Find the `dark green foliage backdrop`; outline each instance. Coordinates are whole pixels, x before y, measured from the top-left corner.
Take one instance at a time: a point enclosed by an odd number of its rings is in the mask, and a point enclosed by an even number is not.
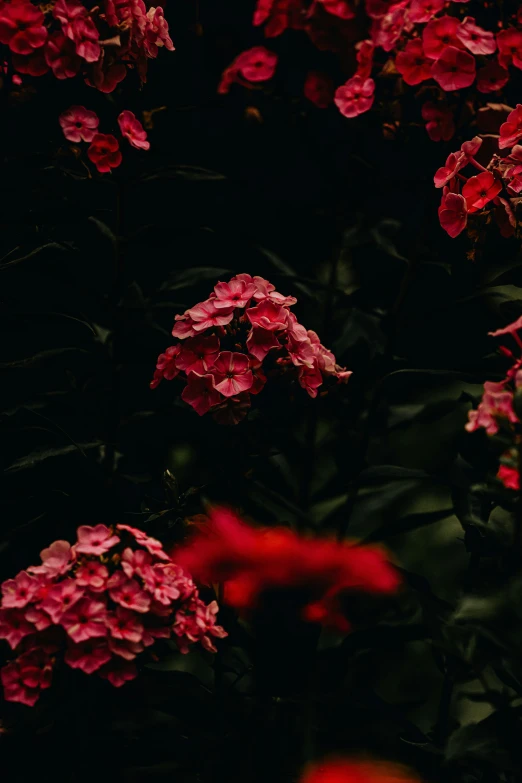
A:
[[[278,78],[269,92],[235,90],[225,99],[214,94],[220,73],[240,49],[257,42],[250,31],[251,3],[201,3],[197,18],[194,4],[169,3],[166,10],[178,51],[153,63],[148,84],[140,94],[129,77],[122,93],[107,98],[75,82],[57,85],[48,77],[10,95],[4,120],[1,229],[3,506],[0,557],[2,579],[29,565],[52,539],[71,538],[78,524],[123,521],[143,527],[168,543],[185,535],[184,517],[203,512],[205,500],[228,502],[260,522],[384,542],[403,568],[406,585],[398,603],[353,606],[356,631],[345,639],[313,638],[273,617],[269,624],[244,625],[225,609],[222,623],[231,631],[215,661],[201,654],[170,655],[121,691],[68,672],[34,710],[3,704],[2,756],[9,780],[125,780],[293,780],[306,760],[331,752],[358,750],[405,761],[431,781],[495,782],[520,780],[520,588],[512,545],[512,498],[493,481],[503,443],[464,433],[467,412],[480,395],[483,380],[500,378],[506,368],[487,332],[519,316],[522,286],[516,242],[483,243],[472,262],[464,238],[451,242],[438,227],[432,175],[450,150],[429,141],[422,127],[404,128],[393,141],[383,138],[378,111],[349,122],[333,110],[317,111],[301,99],[301,44],[295,39],[295,72]],[[239,272],[264,275],[282,292],[298,296],[297,315],[355,373],[349,384],[316,401],[275,388],[262,393],[257,414],[237,428],[223,428],[178,403],[175,382],[148,389],[157,354],[167,346],[174,315],[207,296],[217,279]],[[108,132],[121,108],[139,111],[167,107],[153,115],[152,152],[130,156],[116,175],[90,179],[61,136],[56,117],[73,102],[96,110]]]

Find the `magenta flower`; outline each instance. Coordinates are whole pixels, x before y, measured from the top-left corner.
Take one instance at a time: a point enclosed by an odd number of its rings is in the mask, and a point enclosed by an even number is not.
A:
[[[43,550],[40,554],[42,561],[42,566],[30,566],[28,569],[31,573],[42,574],[52,577],[62,575],[69,571],[75,562],[75,553],[70,545],[67,541],[59,540],[53,543],[50,547]]]
[[[463,167],[468,164],[468,157],[460,151],[456,153],[450,153],[444,166],[438,169],[434,177],[434,183],[436,188],[444,187]]]
[[[108,637],[108,644],[110,652],[126,660],[134,660],[145,648],[143,641],[138,643],[128,641],[120,639],[115,639],[111,637]],[[152,639],[152,643],[154,643],[154,639]]]
[[[84,525],[79,527],[77,532],[78,542],[75,548],[77,553],[99,556],[105,553],[116,544],[120,541],[119,537],[113,534],[109,528],[102,524],[93,527]]]
[[[331,77],[321,72],[315,71],[308,72],[304,83],[303,90],[304,97],[310,101],[318,108],[322,109],[326,108],[332,103],[335,89]]]
[[[141,546],[145,547],[151,555],[161,560],[170,561],[170,557],[166,554],[160,541],[148,535],[141,530],[127,525],[120,524],[116,525],[117,530],[123,530],[133,535],[137,543]]]
[[[509,72],[496,61],[491,61],[477,71],[477,89],[483,93],[495,92],[502,89],[506,85],[509,80]]]
[[[457,18],[446,15],[444,15],[429,22],[424,29],[422,34],[424,52],[428,58],[436,60],[442,56],[448,47],[461,47],[462,45],[457,36],[457,32],[460,23]]]
[[[484,385],[484,393],[477,410],[470,410],[468,416],[469,420],[465,427],[467,431],[471,432],[483,427],[488,435],[494,435],[499,431],[498,418],[504,418],[513,423],[517,423],[518,419],[513,409],[513,393],[505,388],[503,383],[486,382]]]
[[[100,671],[100,676],[108,680],[113,687],[121,687],[127,682],[136,678],[138,673],[135,663],[124,661],[119,662],[117,659],[112,659],[110,663],[106,664]]]
[[[116,572],[108,582],[109,594],[113,601],[126,608],[139,613],[145,613],[149,611],[151,600],[135,579],[126,578],[124,574],[120,572]]]
[[[192,321],[192,327],[195,332],[203,331],[213,326],[223,326],[228,324],[233,318],[233,308],[225,309],[217,309],[213,299],[209,299],[204,302],[198,304],[186,312]]]
[[[441,11],[445,4],[445,0],[412,0],[408,13],[411,22],[418,23],[425,23],[430,21],[435,15]]]
[[[449,192],[444,192],[442,198],[441,204],[438,209],[439,220],[442,228],[453,238],[459,235],[464,229],[467,223],[467,210],[465,198],[460,194]]]
[[[61,617],[60,623],[65,629],[74,642],[82,642],[92,638],[106,636],[106,631],[105,623],[106,615],[106,608],[105,603],[88,598],[83,598]]]
[[[13,53],[24,55],[30,54],[36,49],[44,45],[47,37],[47,29],[44,24],[44,16],[40,9],[27,0],[13,0],[8,3],[3,3],[0,7],[0,43],[7,44]]]
[[[75,44],[77,55],[89,63],[93,63],[100,59],[101,53],[101,47],[99,43],[99,33],[93,20],[84,6],[74,0],[57,0],[53,9],[53,16],[60,21],[63,33]]]
[[[167,380],[172,380],[178,375],[179,371],[176,365],[177,358],[181,350],[181,346],[177,344],[166,349],[165,353],[160,354],[156,363],[156,368],[153,379],[150,384],[151,388],[156,388],[163,378]]]
[[[45,49],[45,59],[47,64],[52,70],[55,77],[62,80],[76,76],[79,72],[82,65],[82,60],[76,53],[76,49],[74,43],[59,31],[52,32],[47,41]]]
[[[497,43],[499,51],[499,64],[506,68],[511,64],[522,70],[522,30],[511,28],[507,28],[497,33]]]
[[[144,629],[141,621],[138,617],[135,612],[123,608],[119,605],[114,612],[107,614],[106,625],[110,635],[116,639],[120,639],[136,643],[140,642],[142,638]]]
[[[45,596],[41,602],[39,607],[46,612],[55,624],[59,623],[64,613],[77,603],[83,597],[85,590],[79,587],[74,579],[69,578],[50,587]]]
[[[123,110],[118,117],[118,123],[122,134],[134,148],[146,150],[150,149],[150,143],[147,139],[147,134],[142,125],[133,112],[127,110]]]
[[[157,56],[159,48],[164,47],[171,52],[175,49],[171,38],[169,34],[169,26],[164,16],[163,7],[150,7],[146,15],[147,24],[145,30],[144,48],[148,55],[153,58]]]
[[[111,659],[112,655],[105,639],[99,639],[89,639],[80,643],[70,643],[64,657],[65,662],[73,669],[79,669],[87,674],[91,674],[98,670]]]
[[[194,329],[194,322],[186,314],[182,315],[177,314],[175,317],[175,324],[172,330],[172,335],[182,340],[196,335],[196,331]]]
[[[79,141],[91,142],[96,134],[99,123],[99,119],[95,112],[88,110],[82,106],[72,106],[60,115],[59,120],[62,130],[66,139],[73,142],[81,142]]]
[[[269,299],[264,299],[256,306],[245,311],[248,319],[253,326],[260,327],[268,331],[277,331],[285,329],[287,324],[287,310],[282,306],[275,303]]]
[[[211,374],[199,375],[191,371],[187,377],[187,385],[184,389],[181,395],[182,399],[194,408],[198,415],[204,415],[213,406],[217,404],[221,401],[221,396],[215,387],[214,383],[214,379]]]
[[[13,650],[17,647],[21,640],[35,631],[35,627],[26,620],[24,612],[19,609],[0,609],[0,639],[5,639]]]
[[[220,345],[218,337],[214,335],[211,335],[206,337],[202,336],[187,339],[180,348],[180,352],[176,359],[176,368],[187,373],[192,372],[202,375],[206,373],[213,365],[218,354]]]
[[[475,79],[476,73],[475,59],[472,55],[453,46],[447,46],[439,58],[433,64],[431,70],[432,75],[435,80],[444,91],[452,91],[464,88],[470,86]]]
[[[24,684],[21,672],[17,662],[12,662],[1,668],[0,675],[4,692],[4,696],[7,701],[18,702],[28,706],[34,706],[40,695],[40,688],[30,688]]]
[[[23,608],[31,601],[38,590],[40,584],[39,580],[31,576],[26,571],[22,571],[13,579],[4,581],[2,585],[2,608]]]
[[[128,547],[122,553],[121,565],[125,574],[129,579],[136,574],[143,579],[148,567],[152,564],[152,557],[148,552],[141,550],[134,550]]]
[[[112,169],[118,167],[122,161],[122,155],[120,150],[118,141],[113,135],[107,134],[96,133],[93,138],[90,146],[87,151],[88,158],[93,162],[100,173],[110,173]]]
[[[96,561],[87,560],[78,568],[75,574],[76,584],[81,587],[87,587],[94,592],[100,592],[106,589],[109,573],[106,566]]]
[[[262,362],[272,348],[281,348],[281,344],[275,335],[274,331],[268,330],[259,326],[253,326],[249,333],[246,343],[247,348],[250,354],[255,357],[258,361]]]
[[[36,630],[40,631],[44,630],[50,626],[52,622],[48,614],[43,610],[30,605],[24,613],[25,619],[30,623],[35,626]]]
[[[215,361],[214,366],[210,371],[214,378],[214,384],[216,389],[226,397],[231,397],[245,391],[249,390],[253,383],[253,377],[249,365],[248,357],[244,354],[235,352],[226,351],[220,353],[218,357]],[[262,307],[262,304],[257,307]]]
[[[416,85],[426,80],[431,78],[431,69],[432,61],[425,56],[424,52],[422,42],[418,37],[407,42],[406,46],[404,51],[398,53],[395,62],[396,69],[402,76],[406,84],[411,85]]]
[[[42,690],[47,689],[51,686],[52,678],[52,666],[53,660],[49,655],[47,650],[33,648],[24,653],[17,658],[17,662],[20,679],[25,686],[31,689],[37,689]]]
[[[475,19],[472,17],[466,17],[459,26],[456,31],[456,35],[460,42],[474,55],[489,55],[495,52],[497,47],[494,34],[486,30],[475,24]]]
[[[157,565],[147,569],[144,575],[144,580],[147,590],[152,594],[155,601],[165,605],[170,605],[173,600],[177,600],[181,594],[180,585],[178,587],[179,575],[174,575],[168,570],[168,566],[164,567]],[[181,577],[181,584],[183,585],[183,577]]]
[[[468,212],[473,212],[482,208],[496,197],[502,189],[502,181],[494,177],[490,171],[484,171],[475,176],[469,178],[462,190],[462,194],[465,198]]]
[[[363,113],[369,110],[373,104],[374,100],[375,83],[372,78],[363,79],[356,74],[343,85],[337,88],[334,99],[335,103],[342,115],[351,118]]]
[[[506,122],[500,126],[500,131],[499,148],[502,149],[514,146],[522,137],[522,104],[517,104],[516,108],[508,115]]]
[[[228,283],[218,282],[214,288],[216,298],[213,300],[215,308],[219,309],[240,308],[244,308],[253,296],[256,290],[255,283],[246,283],[241,280],[233,279]]]
[[[452,113],[445,105],[438,105],[433,102],[429,101],[423,104],[421,111],[422,117],[426,122],[426,129],[431,140],[434,141],[447,141],[452,138],[455,132],[455,127]]]
[[[305,366],[300,366],[298,377],[299,384],[306,390],[310,397],[316,398],[318,393],[318,388],[323,384],[323,378],[320,370],[316,363],[312,368]]]

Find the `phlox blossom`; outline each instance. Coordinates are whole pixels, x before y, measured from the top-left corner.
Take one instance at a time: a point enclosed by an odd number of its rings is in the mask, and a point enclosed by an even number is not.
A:
[[[463,187],[462,194],[465,198],[468,212],[474,212],[484,207],[487,203],[495,198],[502,189],[502,183],[500,179],[494,177],[490,171],[480,172],[477,176],[470,177]]]
[[[499,148],[502,149],[514,146],[522,137],[522,104],[517,104],[516,108],[508,115],[506,122],[500,126],[500,131]]]
[[[421,112],[423,120],[425,120],[427,133],[432,141],[447,141],[452,138],[455,132],[455,127],[452,113],[446,106],[437,104],[431,101],[427,101],[422,107]]]
[[[88,157],[96,166],[97,170],[101,173],[109,173],[112,169],[117,167],[121,164],[122,156],[117,139],[113,135],[107,134],[96,133],[87,152]]]
[[[29,55],[36,49],[44,45],[47,37],[47,29],[44,24],[44,15],[40,9],[27,0],[11,0],[11,2],[3,2],[0,6],[0,43],[7,44],[13,53],[23,55]]]
[[[522,70],[522,30],[511,28],[507,28],[497,33],[496,39],[499,52],[499,63],[504,67],[512,65]]]
[[[467,225],[467,217],[468,213],[466,201],[463,195],[444,190],[441,203],[438,209],[439,220],[442,228],[447,232],[450,237],[454,238],[460,234]]]
[[[513,409],[513,393],[504,387],[503,383],[486,382],[484,385],[484,393],[481,401],[477,409],[469,411],[468,416],[469,420],[465,427],[467,431],[471,432],[483,427],[488,435],[493,435],[497,433],[499,428],[498,419],[506,419],[508,422],[515,423],[519,421]]]
[[[146,150],[150,150],[150,143],[147,139],[147,134],[142,125],[133,112],[127,110],[123,110],[118,117],[118,124],[122,134],[129,142],[132,146],[138,149]]]
[[[459,20],[453,16],[444,15],[429,22],[424,29],[422,36],[424,52],[428,58],[436,60],[443,55],[447,47],[461,47],[462,45],[457,35],[457,31],[459,27]]]
[[[486,93],[499,91],[506,85],[509,80],[509,72],[496,61],[491,61],[486,63],[483,67],[478,70],[477,75],[477,88],[479,92]]]
[[[411,85],[415,85],[431,78],[431,69],[432,61],[424,53],[422,42],[420,38],[416,38],[407,42],[406,46],[404,51],[398,53],[395,62],[396,69],[402,76],[406,84]]]
[[[368,111],[372,107],[374,100],[375,83],[372,78],[363,79],[356,74],[343,85],[337,88],[334,99],[335,103],[342,115],[351,118]]]
[[[439,58],[434,62],[431,68],[431,73],[434,79],[444,91],[452,91],[464,88],[470,86],[475,79],[476,73],[476,68],[475,59],[472,55],[453,46],[446,46]]]
[[[78,528],[78,543],[76,546],[76,552],[89,555],[102,555],[120,541],[119,537],[113,534],[109,528],[104,525],[100,524],[93,527],[85,525]]]
[[[74,105],[62,113],[59,118],[59,122],[66,139],[73,142],[81,142],[79,141],[91,142],[96,134],[99,123],[99,119],[95,112],[88,110],[84,107]]]
[[[333,102],[334,92],[334,87],[332,79],[326,74],[316,71],[311,71],[307,74],[303,88],[303,95],[318,108],[322,109],[326,108]]]
[[[461,23],[456,31],[456,35],[460,42],[474,55],[489,55],[495,52],[497,47],[494,34],[476,25],[474,17],[466,17]]]

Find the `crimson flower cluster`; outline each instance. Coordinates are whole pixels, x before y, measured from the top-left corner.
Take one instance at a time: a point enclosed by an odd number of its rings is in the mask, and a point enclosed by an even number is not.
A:
[[[66,140],[77,143],[82,141],[90,143],[87,153],[88,157],[100,173],[110,173],[112,169],[118,167],[122,161],[122,154],[120,150],[118,139],[112,134],[103,134],[98,132],[99,119],[95,112],[89,110],[82,106],[73,105],[59,116],[59,122]],[[137,149],[146,150],[150,149],[150,143],[147,139],[147,134],[142,125],[133,112],[124,109],[118,117],[118,124],[122,137],[128,141],[131,146]]]
[[[199,643],[207,650],[215,652],[213,637],[222,638],[228,634],[216,622],[218,607],[215,601],[208,605],[203,602],[193,581],[164,551],[160,542],[138,529],[118,524],[115,528],[99,525],[78,527],[76,544],[60,540],[41,552],[41,565],[31,567],[1,584],[0,635],[16,653],[16,658],[0,670],[5,699],[33,706],[43,690],[50,687],[53,670],[59,654],[69,667],[91,674],[96,673],[117,688],[137,676],[136,658],[159,639],[174,639],[183,654],[194,644]]]
[[[253,610],[261,605],[264,594],[277,590],[292,591],[301,603],[302,618],[306,621],[316,623],[346,632],[351,628],[344,611],[344,599],[352,593],[391,594],[397,592],[400,582],[398,573],[388,560],[384,551],[378,547],[325,539],[310,539],[285,528],[256,529],[246,524],[232,511],[224,508],[214,508],[209,515],[208,523],[202,525],[192,540],[174,553],[175,561],[193,573],[196,578],[208,583],[223,582],[223,601],[240,611]]]
[[[483,428],[488,435],[496,435],[500,429],[509,433],[513,443],[513,447],[506,451],[502,456],[497,478],[503,483],[506,488],[518,490],[520,486],[518,463],[518,446],[520,442],[520,421],[514,409],[514,395],[522,386],[522,341],[519,333],[522,329],[522,316],[514,322],[489,334],[494,337],[510,336],[520,350],[521,355],[517,358],[510,349],[505,346],[499,347],[502,354],[513,361],[504,379],[498,383],[489,381],[484,384],[484,393],[477,409],[469,411],[469,420],[465,428],[470,432]]]
[[[430,138],[435,141],[451,139],[455,130],[452,105],[446,101],[456,91],[476,87],[469,97],[480,102],[481,96],[499,92],[509,81],[511,68],[522,69],[522,13],[517,5],[503,7],[503,21],[484,4],[456,0],[365,0],[362,4],[351,0],[258,0],[253,19],[253,26],[264,26],[265,38],[276,38],[288,29],[304,31],[319,49],[334,51],[346,62],[352,60],[352,76],[335,90],[328,74],[315,71],[307,73],[304,85],[304,95],[321,109],[333,102],[343,115],[352,118],[369,110],[375,101],[375,76],[400,77],[406,85],[415,86],[426,83],[435,98],[424,103],[421,112]],[[219,91],[226,92],[232,80],[244,83],[271,79],[275,71],[278,56],[260,46],[239,55],[223,75]],[[240,78],[230,78],[240,64],[242,68],[252,67],[257,79],[240,72]],[[475,13],[482,17],[477,21]]]
[[[345,759],[333,759],[318,763],[314,763],[306,770],[301,778],[300,783],[419,783],[417,776],[409,770],[401,766],[387,762],[369,760]]]
[[[172,335],[179,341],[159,356],[151,387],[156,388],[163,379],[172,380],[178,376],[187,381],[181,396],[200,416],[211,411],[219,423],[235,424],[245,417],[251,405],[251,395],[257,395],[263,388],[269,375],[292,374],[311,397],[315,398],[325,379],[329,377],[346,382],[352,373],[337,365],[334,354],[321,344],[318,335],[299,324],[290,307],[296,303],[295,297],[281,295],[270,282],[258,276],[239,274],[227,282],[218,282],[208,299],[195,305],[182,315],[176,315]]]
[[[504,156],[493,154],[486,168],[476,161],[475,156],[483,141],[478,136],[462,145],[459,151],[449,155],[444,166],[438,169],[434,178],[435,187],[443,189],[442,201],[438,211],[441,226],[452,238],[457,236],[467,227],[469,215],[493,208],[493,212],[502,236],[509,237],[514,233],[517,225],[515,216],[516,210],[520,202],[522,189],[522,145],[517,143],[522,139],[522,103],[509,113],[506,121],[500,127],[498,146],[500,150],[510,149]],[[470,165],[480,172],[468,178],[462,172]]]
[[[85,4],[77,0],[60,0],[47,4],[38,4],[25,0],[0,0],[0,43],[6,44],[12,52],[12,64],[16,73],[40,77],[50,71],[60,80],[82,75],[88,85],[106,93],[111,93],[125,77],[129,69],[135,69],[142,82],[146,80],[148,59],[157,57],[160,48],[174,49],[161,5],[148,7],[143,0],[102,0],[97,4]]]

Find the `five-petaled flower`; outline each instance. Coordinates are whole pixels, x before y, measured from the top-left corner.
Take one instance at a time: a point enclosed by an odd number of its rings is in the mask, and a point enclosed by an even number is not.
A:
[[[370,78],[364,79],[357,75],[355,75],[344,84],[337,89],[335,93],[334,102],[343,116],[350,117],[354,117],[367,111],[372,107],[374,100],[375,82]]]
[[[147,134],[142,125],[133,112],[127,110],[123,110],[118,117],[118,122],[121,133],[129,142],[134,148],[145,150],[150,150],[150,143],[147,139]]]
[[[96,133],[87,152],[88,157],[96,166],[97,170],[101,173],[109,173],[114,168],[118,167],[122,161],[122,155],[120,150],[118,141],[113,135],[107,134]]]
[[[7,44],[13,53],[23,55],[31,54],[36,49],[43,46],[47,38],[48,33],[44,23],[44,15],[40,9],[27,0],[11,0],[11,2],[5,2],[0,5],[0,43]]]
[[[66,139],[73,142],[81,142],[79,141],[91,142],[96,134],[99,124],[99,119],[95,112],[89,110],[82,106],[73,105],[59,116],[59,122]]]

